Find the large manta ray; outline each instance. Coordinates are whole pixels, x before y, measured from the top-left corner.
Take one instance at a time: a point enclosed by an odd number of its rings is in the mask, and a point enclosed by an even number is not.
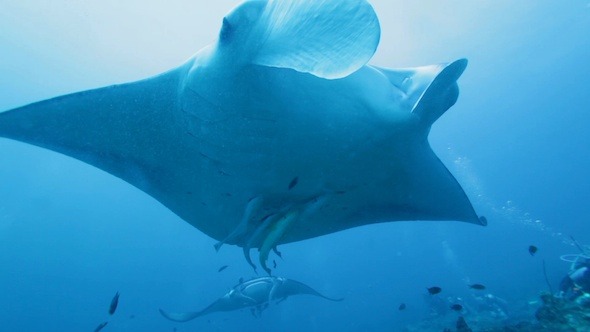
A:
[[[224,18],[218,40],[197,53],[183,65],[155,77],[131,83],[71,94],[35,103],[0,114],[0,135],[63,153],[107,171],[146,192],[192,225],[218,241],[216,248],[226,243],[241,246],[250,264],[249,249],[258,247],[260,264],[265,268],[269,252],[278,245],[311,238],[366,224],[405,220],[453,220],[485,225],[485,219],[478,217],[461,187],[432,151],[427,140],[431,126],[458,98],[457,80],[468,63],[463,59],[448,64],[393,70],[367,65],[379,42],[380,28],[374,9],[365,0],[269,0],[244,2]]]

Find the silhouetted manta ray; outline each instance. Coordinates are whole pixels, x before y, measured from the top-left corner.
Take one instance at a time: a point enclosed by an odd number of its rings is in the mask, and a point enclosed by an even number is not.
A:
[[[152,196],[193,226],[219,241],[216,250],[224,243],[241,246],[250,264],[249,249],[258,247],[260,264],[268,271],[266,263],[269,252],[280,244],[298,241],[366,224],[405,220],[455,220],[485,225],[485,219],[479,219],[462,188],[431,150],[427,138],[431,125],[456,102],[459,93],[456,82],[468,63],[463,59],[447,64],[395,70],[366,65],[379,43],[380,27],[372,7],[364,0],[245,1],[224,18],[218,41],[200,51],[184,64],[161,75],[137,82],[76,93],[28,105],[0,114],[0,135],[60,152],[91,164],[121,178]]]
[[[201,316],[215,312],[230,311],[251,307],[260,311],[264,310],[271,301],[276,301],[280,302],[290,296],[295,295],[307,294],[321,297],[331,301],[340,301],[343,299],[335,299],[324,296],[310,287],[300,282],[282,277],[272,277],[270,276],[253,279],[239,284],[235,286],[226,294],[201,311],[196,312],[174,313],[169,312],[159,309],[160,313],[167,319],[179,322],[185,322]]]

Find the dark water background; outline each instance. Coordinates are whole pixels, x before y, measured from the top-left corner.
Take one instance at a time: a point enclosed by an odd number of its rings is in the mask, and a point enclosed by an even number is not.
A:
[[[461,93],[458,103],[433,126],[429,139],[434,150],[462,185],[479,213],[488,217],[489,227],[449,222],[401,222],[363,227],[280,247],[286,260],[277,259],[279,275],[302,281],[330,296],[347,298],[337,304],[310,297],[294,297],[267,310],[259,320],[246,311],[210,315],[182,325],[169,322],[156,313],[159,307],[180,311],[200,309],[227,291],[240,278],[253,276],[238,247],[225,247],[216,255],[213,240],[184,222],[147,195],[128,184],[89,165],[49,151],[0,138],[0,331],[90,331],[107,318],[107,307],[116,290],[121,292],[120,307],[104,331],[225,331],[396,331],[425,319],[442,319],[429,314],[430,304],[425,298],[425,286],[442,286],[441,297],[457,296],[469,301],[475,296],[465,285],[474,282],[486,284],[488,292],[507,300],[514,316],[535,307],[526,304],[547,288],[542,271],[542,260],[546,260],[548,276],[554,288],[569,268],[558,256],[578,252],[568,239],[572,234],[582,243],[590,243],[589,211],[590,123],[590,5],[588,1],[509,0],[493,1],[432,1],[408,2],[372,1],[382,23],[381,43],[372,63],[389,67],[417,66],[468,57],[470,63],[460,82]],[[5,1],[0,2],[0,110],[71,92],[140,79],[173,67],[216,38],[222,17],[237,1],[80,1]],[[531,243],[541,248],[534,258],[526,250]],[[396,308],[404,301],[408,308],[401,313]],[[230,265],[224,272],[216,272],[221,265]]]

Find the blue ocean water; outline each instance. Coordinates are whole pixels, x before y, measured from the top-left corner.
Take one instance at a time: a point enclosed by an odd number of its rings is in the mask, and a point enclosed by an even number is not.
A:
[[[307,296],[292,297],[278,305],[272,305],[257,319],[248,310],[213,314],[184,324],[167,321],[158,312],[158,308],[181,311],[200,310],[222,295],[241,278],[254,277],[239,248],[228,246],[216,254],[213,240],[185,222],[143,192],[101,170],[60,154],[6,139],[0,141],[0,331],[91,331],[101,322],[110,321],[103,331],[208,331],[401,331],[405,329],[441,331],[443,326],[453,327],[457,313],[435,311],[439,304],[424,289],[436,285],[444,290],[437,298],[476,307],[484,293],[502,299],[506,317],[494,317],[498,322],[532,318],[541,292],[548,290],[541,263],[545,261],[548,278],[554,290],[570,266],[559,259],[560,255],[579,252],[569,239],[571,234],[582,244],[590,243],[589,206],[590,133],[587,129],[590,79],[590,3],[586,1],[433,1],[411,2],[376,0],[372,2],[382,25],[381,43],[372,63],[388,67],[409,67],[469,58],[469,66],[459,81],[461,91],[458,103],[433,125],[429,140],[433,149],[462,185],[479,214],[487,216],[488,227],[454,222],[398,222],[357,228],[280,247],[285,260],[277,259],[277,274],[301,281],[329,296],[346,298],[338,304]],[[55,1],[48,3],[6,0],[0,3],[0,111],[62,94],[145,78],[176,66],[216,38],[222,18],[238,1],[195,2],[185,1]],[[107,308],[115,292],[121,292],[119,308],[111,318]],[[486,284],[483,293],[466,288],[472,282]],[[540,249],[534,257],[526,250],[532,243]],[[478,313],[466,313],[465,318],[474,325]],[[398,311],[400,303],[406,303],[407,310]]]

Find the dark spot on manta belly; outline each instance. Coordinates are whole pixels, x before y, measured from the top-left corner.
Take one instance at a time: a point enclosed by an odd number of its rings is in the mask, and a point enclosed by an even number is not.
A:
[[[298,177],[296,177],[298,176],[294,177],[291,181],[288,186],[288,190],[290,190],[296,186],[298,182]]]

